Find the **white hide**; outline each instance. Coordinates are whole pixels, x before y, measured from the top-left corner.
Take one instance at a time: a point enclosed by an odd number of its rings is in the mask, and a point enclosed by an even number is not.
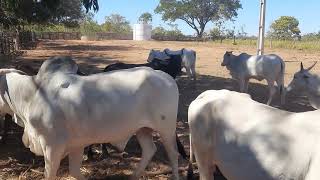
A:
[[[315,66],[316,62],[312,65],[312,66],[306,69],[304,69],[302,64],[301,62],[301,67],[300,71],[296,72],[294,75],[294,77],[287,87],[287,92],[289,92],[293,90],[297,91],[302,94],[306,95],[312,107],[316,109],[320,109],[320,78],[318,75],[310,73],[309,71]]]
[[[182,67],[184,67],[185,68],[188,75],[188,77],[193,78],[195,81],[196,79],[196,73],[195,69],[196,59],[196,52],[193,50],[189,50],[184,48],[180,50],[176,51],[173,51],[167,48],[163,50],[166,54],[181,55],[182,61]]]
[[[212,178],[215,165],[217,165],[225,177],[229,180],[277,180],[281,179],[288,180],[316,180],[320,179],[320,130],[319,111],[314,111],[299,113],[293,113],[274,108],[254,101],[246,94],[225,90],[210,90],[201,94],[190,104],[188,114],[188,119],[190,130],[191,147],[190,159],[193,151],[196,158],[201,180],[208,180]]]
[[[264,79],[267,81],[269,90],[269,96],[267,104],[269,105],[275,92],[275,87],[274,83],[276,82],[280,91],[281,97],[281,104],[285,103],[284,75],[285,71],[285,64],[283,60],[278,56],[273,54],[257,56],[253,56],[243,53],[237,56],[232,54],[232,52],[226,52],[224,56],[223,61],[221,65],[226,67],[230,72],[231,78],[238,80],[240,87],[240,92],[248,92],[248,83],[250,78],[256,79],[260,81]]]
[[[23,143],[33,152],[37,155],[43,155],[45,160],[45,174],[47,179],[54,179],[61,160],[64,156],[69,155],[70,174],[77,179],[84,179],[80,172],[83,148],[88,145],[98,143],[126,144],[129,138],[136,133],[139,142],[143,150],[141,162],[132,177],[138,179],[157,149],[152,140],[152,130],[159,132],[172,164],[174,177],[178,180],[178,155],[176,151],[176,139],[175,135],[179,93],[175,80],[165,73],[160,71],[155,71],[150,68],[142,67],[85,76],[80,76],[60,71],[45,74],[51,77],[41,79],[15,73],[8,73],[0,76],[1,110],[11,114],[16,114],[23,122],[24,126]],[[127,77],[135,77],[134,81]]]

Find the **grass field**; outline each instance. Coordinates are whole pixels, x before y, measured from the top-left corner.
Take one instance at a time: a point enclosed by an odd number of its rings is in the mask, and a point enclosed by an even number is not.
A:
[[[45,59],[51,56],[62,55],[68,55],[73,57],[79,65],[81,70],[87,73],[94,73],[101,72],[106,65],[119,61],[134,63],[139,63],[146,62],[150,49],[162,49],[166,48],[175,49],[188,48],[196,50],[197,54],[197,63],[196,68],[198,75],[198,80],[194,82],[188,80],[185,75],[177,79],[180,93],[178,127],[178,132],[187,151],[189,147],[188,136],[187,109],[191,101],[194,99],[202,92],[209,89],[223,89],[238,90],[238,86],[236,82],[230,78],[229,74],[226,69],[220,66],[223,55],[226,50],[232,50],[236,54],[243,52],[254,54],[256,53],[255,47],[250,44],[242,44],[234,45],[226,43],[200,42],[166,42],[150,41],[146,42],[124,41],[42,41],[37,49],[33,50],[29,50],[16,60],[2,63],[4,67],[11,67],[27,65],[33,69],[21,69],[26,71],[37,70]],[[42,157],[36,157],[33,159],[32,153],[21,144],[21,135],[15,133],[10,136],[7,145],[0,145],[0,179],[39,179],[43,178],[44,163]],[[111,151],[111,157],[103,160],[84,162],[82,169],[83,174],[92,179],[127,179],[132,172],[140,157],[140,150],[135,139],[132,139],[129,143],[126,149],[127,155],[123,157],[115,151]],[[274,53],[279,55],[285,60],[286,64],[285,82],[288,84],[299,67],[301,61],[307,66],[311,65],[314,61],[318,61],[320,52],[313,50],[299,50],[299,48],[272,48],[266,47],[266,53]],[[146,175],[141,179],[167,179],[170,175],[168,161],[162,146],[157,135],[155,138],[158,150],[151,164],[148,166]],[[296,92],[287,95],[287,103],[281,108],[291,111],[298,112],[312,110],[305,97]],[[268,90],[264,82],[251,81],[249,88],[249,92],[254,100],[265,103],[267,99]],[[61,179],[68,179],[67,174],[67,161],[64,160],[58,173]],[[187,162],[180,160],[181,175],[183,180],[186,174],[185,169]],[[271,105],[279,108],[279,101],[277,96]],[[318,73],[320,66],[317,65],[313,71]]]
[[[304,40],[300,41],[284,40],[274,40],[266,39],[265,42],[265,47],[269,48],[270,49],[284,49],[308,51],[320,51],[320,40],[316,40],[308,41]],[[222,41],[222,44],[230,45],[237,46],[248,46],[253,48],[257,47],[257,40],[253,39],[245,39],[247,40],[241,39],[237,39],[235,45],[234,45],[233,40],[229,39]],[[220,41],[213,41],[214,44],[220,44]]]

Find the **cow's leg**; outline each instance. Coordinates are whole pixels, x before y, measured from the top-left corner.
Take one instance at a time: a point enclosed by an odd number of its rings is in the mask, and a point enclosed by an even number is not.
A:
[[[245,79],[243,78],[241,78],[237,81],[239,82],[240,92],[243,93],[244,93],[245,87]]]
[[[187,66],[185,67],[188,78],[191,79],[192,78],[192,74],[191,69],[189,66]]]
[[[278,88],[279,88],[280,96],[281,105],[285,104],[285,99],[286,91],[284,85],[283,78],[278,78],[276,81]]]
[[[269,90],[269,98],[267,102],[267,105],[270,105],[274,94],[275,94],[276,91],[274,85],[274,81],[272,80],[267,80],[267,82]]]
[[[55,144],[53,145],[45,145],[44,149],[45,149],[44,153],[45,167],[45,176],[47,180],[54,180],[56,177],[57,172],[60,165],[60,162],[63,157],[64,150],[64,146]]]
[[[75,148],[71,150],[69,154],[69,167],[70,175],[76,179],[79,180],[83,180],[87,179],[81,174],[80,168],[82,163],[83,148]]]
[[[319,169],[320,165],[320,154],[317,152],[311,159],[310,157],[309,163],[309,167],[305,177],[304,180],[316,180],[320,179],[320,173]]]
[[[103,143],[102,145],[101,143],[101,152],[102,150],[101,158],[103,159],[107,158],[109,154],[107,148],[107,144]]]
[[[88,157],[87,161],[88,160],[93,159],[94,154],[93,149],[93,145],[90,145],[88,148],[87,155],[87,159]]]
[[[197,144],[195,141],[194,146],[194,153],[198,167],[200,178],[200,180],[212,180],[214,179],[214,175],[215,167],[213,164],[213,159],[212,154],[213,150],[209,148],[205,147],[203,147],[203,144]]]
[[[192,76],[193,76],[193,80],[196,80],[196,73],[195,68],[195,64],[192,64],[191,68]]]
[[[178,168],[178,155],[176,140],[176,136],[175,131],[173,134],[169,133],[171,134],[161,133],[160,131],[160,135],[162,139],[162,141],[166,150],[168,157],[171,163],[172,168],[172,172],[174,179],[178,180],[179,179]]]
[[[8,114],[6,114],[5,117],[2,122],[3,122],[3,130],[2,143],[4,144],[6,143],[7,135],[8,137],[9,125],[9,121],[13,120],[12,119],[12,116]]]
[[[244,93],[248,93],[248,91],[249,79],[244,79]]]
[[[140,162],[137,168],[130,179],[135,179],[133,180],[139,179],[139,178],[144,171],[146,167],[152,158],[155,153],[157,148],[156,147],[153,141],[152,132],[152,130],[145,128],[141,128],[136,134],[136,136],[141,147],[142,151],[142,157]]]

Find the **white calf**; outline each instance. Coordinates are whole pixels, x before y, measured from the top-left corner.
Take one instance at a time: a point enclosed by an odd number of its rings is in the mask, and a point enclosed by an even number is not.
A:
[[[269,98],[267,102],[268,106],[271,102],[273,96],[275,92],[274,86],[274,82],[277,82],[279,89],[281,97],[281,104],[285,103],[284,75],[285,69],[285,65],[283,60],[278,56],[273,54],[267,55],[257,56],[253,56],[243,53],[238,56],[234,55],[230,52],[227,51],[224,55],[223,61],[221,65],[226,67],[229,70],[232,77],[233,78],[239,81],[240,88],[240,92],[247,92],[249,79],[252,78],[256,79],[260,81],[266,79],[269,89]]]

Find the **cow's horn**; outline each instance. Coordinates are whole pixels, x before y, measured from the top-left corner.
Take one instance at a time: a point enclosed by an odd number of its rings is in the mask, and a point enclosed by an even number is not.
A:
[[[314,62],[314,64],[308,68],[307,67],[307,71],[311,70],[317,63],[317,62],[318,61]]]
[[[300,71],[303,71],[304,69],[302,61],[300,64]]]

